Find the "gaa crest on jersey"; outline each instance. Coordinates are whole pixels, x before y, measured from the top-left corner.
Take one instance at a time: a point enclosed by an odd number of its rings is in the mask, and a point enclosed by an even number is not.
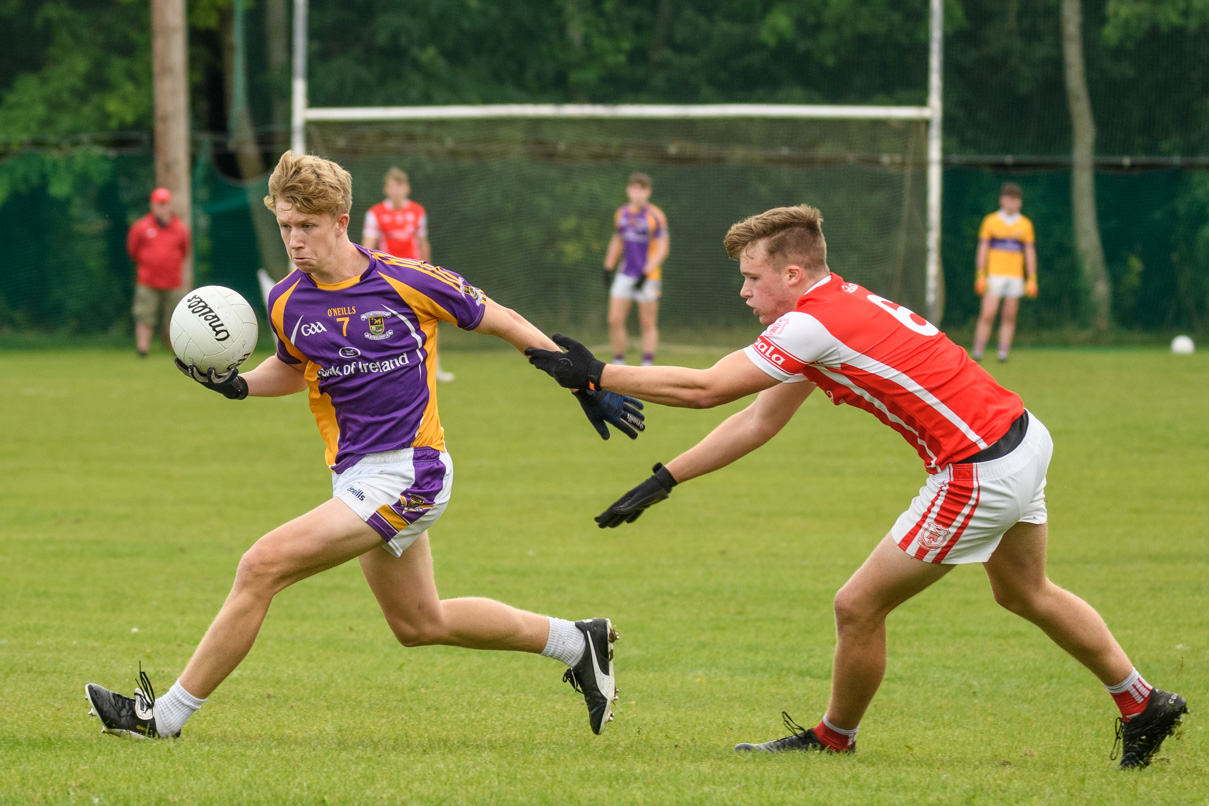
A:
[[[849,293],[854,293],[860,288],[857,284],[849,282],[845,282],[840,286],[842,291]]]
[[[367,339],[374,340],[380,340],[388,338],[393,334],[393,330],[387,329],[386,323],[386,319],[393,315],[388,311],[372,311],[361,315],[361,320],[366,322],[368,330],[364,335]]]
[[[935,521],[929,520],[921,527],[919,538],[921,546],[926,549],[931,550],[938,549],[944,545],[950,534],[950,530],[939,526]]]

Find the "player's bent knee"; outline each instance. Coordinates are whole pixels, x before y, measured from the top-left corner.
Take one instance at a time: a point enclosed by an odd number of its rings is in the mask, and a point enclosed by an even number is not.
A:
[[[856,632],[877,628],[885,618],[878,609],[871,606],[867,599],[856,592],[844,586],[836,595],[833,604],[837,633]]]
[[[997,604],[1016,615],[1027,618],[1036,611],[1036,596],[1027,591],[1019,589],[1003,589],[993,588],[993,595]]]
[[[247,550],[241,557],[236,573],[235,588],[267,592],[271,595],[289,585],[289,578],[279,559],[256,544]]]
[[[405,647],[414,647],[438,645],[446,643],[447,633],[445,625],[438,621],[408,621],[391,619],[389,625],[398,642]]]

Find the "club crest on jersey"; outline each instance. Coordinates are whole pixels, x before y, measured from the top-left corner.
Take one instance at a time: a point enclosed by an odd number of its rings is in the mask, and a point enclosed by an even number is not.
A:
[[[933,550],[942,547],[945,543],[950,534],[950,530],[946,528],[941,527],[933,521],[928,521],[922,526],[919,538],[921,546],[929,550]]]
[[[841,290],[847,293],[855,293],[859,288],[858,284],[846,282],[841,285]]]
[[[479,305],[484,305],[485,297],[482,291],[478,288],[469,284],[463,279],[459,279],[459,290],[464,296],[474,301]]]
[[[386,319],[393,315],[388,311],[372,311],[360,315],[361,320],[367,323],[368,328],[368,332],[364,334],[367,339],[376,340],[381,340],[389,337],[393,334],[393,330],[388,330],[386,326]]]

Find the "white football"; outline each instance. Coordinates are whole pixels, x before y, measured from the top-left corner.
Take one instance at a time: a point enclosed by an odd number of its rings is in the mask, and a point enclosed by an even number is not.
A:
[[[1178,335],[1172,340],[1170,348],[1172,353],[1180,355],[1190,355],[1194,353],[1195,347],[1193,340],[1188,335]]]
[[[221,286],[204,286],[187,293],[175,308],[170,321],[170,341],[175,354],[183,363],[195,365],[203,374],[212,367],[219,376],[241,365],[252,353],[258,341],[258,322],[254,309],[238,292]]]

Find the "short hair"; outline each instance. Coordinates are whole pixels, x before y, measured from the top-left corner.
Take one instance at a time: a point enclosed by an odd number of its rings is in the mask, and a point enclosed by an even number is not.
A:
[[[1022,189],[1019,185],[1011,182],[1006,182],[1001,185],[999,193],[1000,196],[1010,196],[1021,200],[1023,195]]]
[[[352,180],[350,174],[338,164],[330,160],[310,154],[295,154],[291,151],[285,151],[269,179],[268,194],[264,198],[264,204],[270,210],[275,212],[277,203],[286,202],[299,212],[306,214],[325,214],[337,217],[352,212]]]
[[[813,274],[827,270],[826,243],[821,228],[823,219],[819,209],[802,203],[796,206],[774,208],[732,225],[724,238],[725,249],[732,259],[737,259],[754,245],[763,244],[767,256],[779,269],[794,262]]]
[[[401,183],[410,184],[409,178],[407,173],[401,169],[393,165],[386,173],[384,177],[384,183],[391,180]]]
[[[641,172],[635,172],[630,174],[627,180],[627,185],[631,185],[636,184],[648,189],[652,186],[651,178],[648,174]]]

